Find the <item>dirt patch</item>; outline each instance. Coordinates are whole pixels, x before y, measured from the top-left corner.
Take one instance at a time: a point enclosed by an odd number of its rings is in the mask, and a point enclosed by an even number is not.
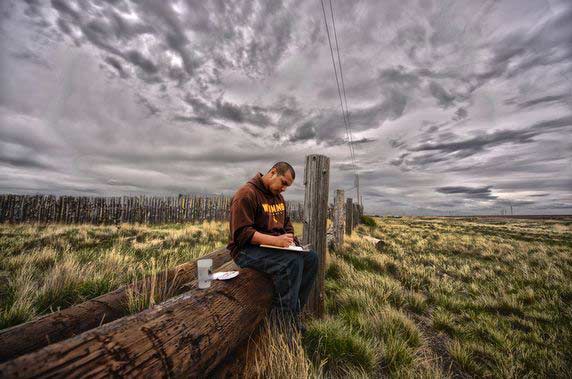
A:
[[[430,318],[426,316],[422,316],[414,313],[408,312],[408,316],[415,322],[422,333],[427,343],[427,350],[422,349],[421,353],[426,356],[427,359],[437,362],[441,368],[442,372],[446,375],[452,378],[458,378],[463,379],[468,378],[472,378],[472,376],[465,372],[455,360],[450,355],[447,349],[447,346],[451,340],[447,335],[432,328]],[[431,310],[428,310],[428,314],[431,314]]]

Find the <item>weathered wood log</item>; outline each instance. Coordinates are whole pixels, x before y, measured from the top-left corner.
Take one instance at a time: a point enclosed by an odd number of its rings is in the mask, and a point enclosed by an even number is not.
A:
[[[303,234],[304,244],[310,244],[318,256],[318,271],[314,285],[309,297],[307,307],[307,311],[311,314],[317,317],[321,317],[324,309],[324,290],[325,270],[327,254],[326,234],[328,203],[329,173],[330,159],[322,155],[308,155],[306,159],[304,175],[305,194],[304,205],[304,215]]]
[[[126,306],[129,289],[135,289],[135,284],[129,284],[114,291],[71,307],[46,315],[35,320],[0,331],[0,363],[39,349],[49,344],[58,342],[117,319],[123,317],[127,314]],[[157,281],[172,284],[174,294],[179,294],[186,290],[185,284],[196,279],[196,260],[179,266],[158,275]],[[201,258],[213,258],[213,270],[230,261],[230,253],[224,248],[215,251]],[[142,280],[136,285],[140,288],[146,284],[146,289],[150,286]]]
[[[209,289],[203,290],[194,289],[135,315],[120,319],[77,336],[7,362],[0,364],[0,377],[17,378],[64,377],[68,378],[91,377],[204,377],[224,359],[228,353],[244,342],[255,329],[270,308],[273,288],[270,278],[254,270],[240,268],[240,275],[229,281],[214,281]],[[231,268],[234,262],[229,262],[223,269]]]
[[[219,364],[219,365],[209,372],[209,377],[213,379],[241,379],[247,377],[245,370],[249,362],[255,359],[256,351],[256,346],[261,344],[263,342],[264,324],[263,320],[254,330],[247,339],[234,350],[229,353]]]

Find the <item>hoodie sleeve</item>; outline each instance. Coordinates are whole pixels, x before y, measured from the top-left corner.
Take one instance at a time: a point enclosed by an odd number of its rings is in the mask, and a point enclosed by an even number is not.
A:
[[[238,192],[233,198],[231,202],[230,213],[230,229],[233,241],[237,246],[242,247],[250,242],[256,230],[254,227],[255,214],[257,206],[254,194],[248,192],[244,193]]]

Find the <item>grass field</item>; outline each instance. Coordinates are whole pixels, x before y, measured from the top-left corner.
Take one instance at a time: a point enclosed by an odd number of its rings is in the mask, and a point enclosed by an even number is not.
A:
[[[152,274],[191,260],[224,246],[228,233],[228,223],[206,222],[198,225],[164,225],[160,226],[128,225],[115,226],[61,225],[36,226],[32,225],[0,225],[0,314],[0,329],[21,323],[43,314],[81,302],[108,292],[145,274]],[[129,304],[129,308],[135,308],[141,304]],[[134,296],[133,301],[137,303],[141,300]]]
[[[316,322],[308,342],[337,365],[345,361],[372,375],[381,373],[393,376],[564,377],[572,376],[572,221],[451,219],[441,218],[377,218],[377,227],[369,228],[361,227],[358,231],[381,239],[386,243],[379,253],[372,244],[354,236],[341,251],[333,254],[327,273],[327,307],[329,319]],[[333,345],[349,347],[347,351],[335,350]],[[323,334],[331,336],[331,340],[321,338],[321,349],[318,342]],[[362,351],[358,360],[355,351]]]
[[[555,220],[448,218],[404,218],[376,218],[376,226],[360,226],[338,251],[330,253],[326,278],[326,317],[321,320],[309,320],[308,334],[300,339],[298,349],[289,349],[279,333],[269,330],[264,347],[257,350],[255,359],[247,367],[251,376],[268,377],[380,377],[572,377],[572,221],[568,219]],[[0,226],[0,274],[8,279],[0,281],[0,328],[16,324],[59,307],[64,307],[101,294],[146,272],[166,268],[197,257],[225,244],[227,224],[206,223],[201,225],[95,227],[91,226]],[[383,240],[378,248],[360,235],[367,235]]]

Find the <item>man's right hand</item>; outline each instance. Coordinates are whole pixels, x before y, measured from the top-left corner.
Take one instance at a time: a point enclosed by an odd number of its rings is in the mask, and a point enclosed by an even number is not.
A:
[[[287,233],[289,234],[283,234],[275,237],[276,239],[276,246],[283,247],[288,247],[293,244],[293,234]]]

